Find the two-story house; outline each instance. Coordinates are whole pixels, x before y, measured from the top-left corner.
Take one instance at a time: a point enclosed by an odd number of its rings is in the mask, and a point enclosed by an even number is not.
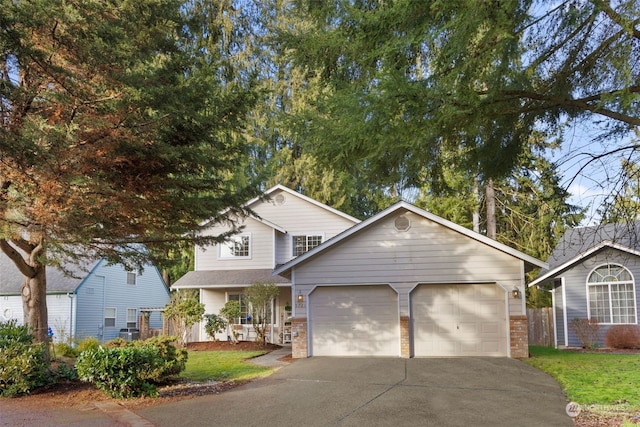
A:
[[[109,264],[105,258],[81,265],[65,264],[62,269],[51,266],[47,268],[47,294],[48,324],[54,334],[53,339],[57,342],[74,342],[90,337],[97,337],[102,343],[120,336],[129,338],[129,331],[141,329],[141,319],[145,317],[148,328],[161,331],[163,324],[162,311],[170,299],[169,291],[157,268],[150,264],[145,265],[143,270],[129,270],[121,264]],[[10,259],[0,250],[0,322],[15,320],[21,325],[24,317],[21,290],[24,278]],[[128,332],[122,336],[123,330]]]
[[[245,204],[256,215],[238,218],[238,223],[243,226],[242,231],[223,244],[204,247],[196,247],[194,271],[188,273],[173,284],[172,289],[199,289],[200,301],[205,304],[205,314],[218,314],[227,301],[238,300],[241,306],[242,316],[238,321],[242,326],[240,338],[246,340],[256,338],[251,323],[247,317],[249,313],[243,290],[257,282],[273,282],[279,287],[280,292],[272,307],[269,340],[274,343],[286,343],[291,341],[291,334],[285,326],[289,324],[292,304],[291,282],[283,277],[272,274],[275,268],[301,255],[356,224],[359,220],[281,185],[277,185],[266,191],[264,197],[251,200]],[[203,231],[208,235],[218,235],[229,230],[225,225],[215,224]],[[190,338],[195,341],[203,341],[208,339],[202,324],[197,335]],[[217,334],[216,339],[226,339],[227,333]]]
[[[254,199],[246,204],[256,215],[238,219],[245,228],[225,244],[195,248],[195,269],[176,282],[174,287],[199,289],[207,313],[217,314],[227,301],[240,300],[242,315],[238,321],[243,341],[254,338],[243,290],[256,282],[274,282],[280,287],[280,292],[271,309],[269,341],[276,343],[291,342],[293,357],[326,356],[398,356],[402,357],[457,356],[527,357],[528,352],[526,308],[524,298],[525,273],[535,268],[549,268],[543,262],[405,202],[399,202],[362,222],[282,186],[277,186],[267,191],[267,198]],[[205,231],[216,236],[230,229],[213,225]],[[201,326],[196,340],[208,340]],[[227,334],[219,334],[216,338],[225,339]]]

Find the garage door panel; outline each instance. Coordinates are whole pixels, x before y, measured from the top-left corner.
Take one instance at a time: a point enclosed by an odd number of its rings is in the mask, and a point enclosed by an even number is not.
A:
[[[411,294],[413,352],[415,356],[507,356],[506,312],[504,291],[496,285],[479,284],[477,285],[421,285]]]
[[[397,294],[388,286],[334,286],[330,287],[318,287],[309,295],[311,354],[317,356],[363,356],[368,355],[395,356],[399,355],[399,324]]]

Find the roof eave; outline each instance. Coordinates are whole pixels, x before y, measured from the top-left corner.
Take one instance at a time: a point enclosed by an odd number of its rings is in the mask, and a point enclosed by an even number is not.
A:
[[[537,278],[528,284],[528,287],[536,286],[556,277],[557,275],[579,263],[596,253],[606,248],[610,248],[615,249],[635,255],[640,257],[640,251],[611,241],[604,241],[571,259],[549,271],[543,275]]]

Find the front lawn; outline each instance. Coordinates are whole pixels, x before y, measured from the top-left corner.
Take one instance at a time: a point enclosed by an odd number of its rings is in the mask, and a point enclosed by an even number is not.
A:
[[[190,351],[185,369],[180,376],[188,380],[196,382],[202,382],[211,380],[218,381],[236,381],[268,376],[273,370],[270,368],[253,364],[246,360],[266,353],[266,351]]]
[[[640,354],[620,354],[564,351],[546,347],[530,346],[531,358],[524,360],[528,364],[550,374],[557,380],[564,390],[569,400],[584,405],[618,406],[630,411],[640,411]]]

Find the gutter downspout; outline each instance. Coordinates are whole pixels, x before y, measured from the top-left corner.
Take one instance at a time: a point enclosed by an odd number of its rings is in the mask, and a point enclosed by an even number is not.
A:
[[[74,292],[68,293],[67,294],[67,295],[70,300],[70,321],[69,342],[73,342],[75,338],[75,333],[76,327],[73,316],[74,308],[75,294],[75,290]]]

